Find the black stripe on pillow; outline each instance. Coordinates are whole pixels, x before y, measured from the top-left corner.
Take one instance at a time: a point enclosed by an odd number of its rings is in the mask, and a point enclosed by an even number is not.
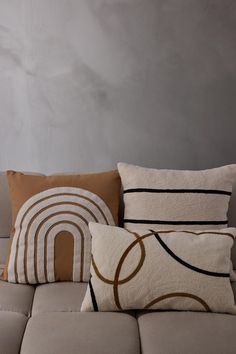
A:
[[[124,219],[124,223],[144,224],[155,224],[174,225],[224,225],[228,224],[228,220],[218,221],[178,221],[172,221],[156,220],[130,219]]]
[[[91,280],[90,278],[89,283],[90,293],[93,306],[94,311],[97,312],[98,312],[98,307],[97,303],[96,298],[92,284]]]
[[[123,191],[124,194],[131,193],[138,193],[142,192],[149,193],[190,193],[209,194],[214,194],[231,196],[232,192],[221,190],[201,189],[162,189],[142,188],[133,188],[131,189],[127,189]]]

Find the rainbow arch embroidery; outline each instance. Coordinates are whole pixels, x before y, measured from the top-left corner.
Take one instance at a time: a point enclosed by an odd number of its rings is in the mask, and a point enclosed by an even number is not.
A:
[[[54,244],[56,236],[62,231],[68,231],[73,237],[74,242],[73,259],[73,281],[89,281],[89,270],[91,258],[91,238],[87,224],[91,221],[105,224],[114,225],[114,219],[108,207],[102,199],[97,195],[87,190],[73,187],[59,187],[49,189],[34,195],[23,204],[18,213],[15,223],[15,232],[13,238],[8,266],[8,281],[16,283],[28,283],[33,284],[38,283],[55,282],[54,259]]]

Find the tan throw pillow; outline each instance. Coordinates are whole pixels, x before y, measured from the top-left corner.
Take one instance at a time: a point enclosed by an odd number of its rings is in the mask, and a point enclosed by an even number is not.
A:
[[[234,297],[229,278],[230,264],[230,253],[236,233],[236,229],[232,228],[213,231],[150,231],[138,234],[118,227],[101,225],[90,222],[89,226],[92,237],[92,250],[91,279],[88,285],[85,297],[83,301],[81,311],[117,311],[133,309],[207,311],[211,312],[236,313],[234,302]]]
[[[171,228],[177,230],[196,229],[194,230],[218,229],[226,227],[228,222],[227,217],[228,207],[232,189],[233,183],[236,179],[236,164],[207,170],[197,171],[171,170],[159,170],[140,167],[123,163],[119,163],[118,168],[121,178],[124,191],[124,201],[125,207],[124,222],[124,226],[133,231],[141,231],[149,229],[167,230]]]
[[[8,171],[7,175],[12,206],[12,220],[11,245],[3,276],[4,280],[15,283],[27,283],[32,284],[59,281],[77,281],[81,282],[88,281],[90,275],[89,271],[91,258],[91,237],[88,227],[88,222],[91,221],[113,225],[117,224],[120,192],[120,179],[117,171],[93,174],[75,175],[34,176],[12,171]]]

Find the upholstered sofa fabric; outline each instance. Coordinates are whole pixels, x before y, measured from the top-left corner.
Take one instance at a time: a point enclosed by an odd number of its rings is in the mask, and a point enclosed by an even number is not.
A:
[[[27,321],[27,317],[19,313],[9,312],[0,311],[0,353],[5,354],[18,354],[19,352]]]
[[[31,286],[27,286],[19,284],[13,284],[1,281],[0,282],[0,354],[19,354],[22,340],[24,334],[28,319],[31,314],[31,310],[33,305],[33,301],[35,292],[35,288]]]
[[[135,318],[128,314],[112,313],[104,313],[101,317],[94,313],[86,314],[78,312],[49,312],[44,314],[39,314],[31,318],[28,322],[26,332],[23,339],[21,350],[21,354],[36,354],[53,353],[57,354],[61,353],[72,354],[78,353],[89,354],[109,354],[114,353],[121,354],[139,354],[139,342],[138,325]]]
[[[94,312],[88,315],[80,312],[81,305],[86,289],[86,285],[82,283],[62,282],[35,286],[7,283],[0,280],[0,354],[75,354],[79,353],[88,354],[111,354],[109,353],[139,354],[140,348],[138,325],[136,318],[133,313],[108,313],[98,316]]]
[[[9,312],[19,313],[24,315],[27,317],[30,315],[33,302],[35,293],[35,288],[32,286],[27,286],[20,284],[12,284],[4,281],[0,281],[0,311]]]
[[[148,231],[141,233],[131,232],[122,228],[94,223],[89,223],[89,227],[92,237],[92,250],[91,277],[82,306],[80,311],[115,311],[133,309],[186,310],[231,313],[236,313],[232,288],[230,282],[230,270],[231,264],[230,255],[236,232],[236,228],[230,228],[213,231]]]
[[[32,308],[32,316],[40,313],[55,312],[80,312],[81,305],[86,291],[87,285],[86,283],[64,282],[57,282],[59,283],[50,284],[38,285],[35,293],[34,300],[34,304]]]
[[[120,187],[120,179],[117,171],[83,175],[39,176],[25,174],[8,170],[8,180],[12,206],[12,228],[11,247],[4,273],[4,279],[14,283],[27,283],[31,284],[73,280],[74,281],[89,281],[89,269],[91,257],[91,239],[87,225],[89,221],[94,221],[113,225],[118,222],[118,218]]]
[[[194,313],[184,312],[166,312],[162,313],[152,312],[137,314],[140,333],[141,349],[143,353],[148,354],[231,354],[235,354],[236,350],[235,330],[236,328],[236,316],[193,312]]]
[[[138,231],[151,228],[161,230],[167,230],[171,228],[178,230],[194,229],[199,230],[213,229],[227,227],[228,221],[227,217],[228,207],[233,185],[236,179],[236,165],[230,165],[212,169],[199,171],[169,170],[160,170],[140,167],[124,163],[118,163],[118,169],[121,177],[123,188],[125,209],[124,214],[124,226],[131,230]]]
[[[236,328],[236,316],[221,314],[190,312],[176,312],[141,311],[134,313],[80,313],[80,307],[87,287],[83,283],[61,282],[36,286],[13,284],[0,281],[0,354],[76,354],[80,353],[87,354],[124,354],[190,354],[235,354],[236,342],[235,332]]]

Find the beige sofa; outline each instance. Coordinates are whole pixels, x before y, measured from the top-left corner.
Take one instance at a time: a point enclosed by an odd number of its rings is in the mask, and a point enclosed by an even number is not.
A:
[[[122,313],[80,313],[80,307],[87,285],[82,283],[56,283],[37,286],[19,285],[4,282],[0,282],[0,354],[72,354],[76,353],[83,354],[136,354],[140,353],[155,354],[236,354],[236,316],[206,313],[142,311]],[[6,253],[10,221],[10,209],[5,174],[0,174],[0,264],[4,264]],[[236,225],[236,193],[234,193],[230,208],[230,225]],[[234,265],[236,265],[236,253],[234,249],[233,253]],[[236,297],[236,283],[232,283],[233,288]]]

